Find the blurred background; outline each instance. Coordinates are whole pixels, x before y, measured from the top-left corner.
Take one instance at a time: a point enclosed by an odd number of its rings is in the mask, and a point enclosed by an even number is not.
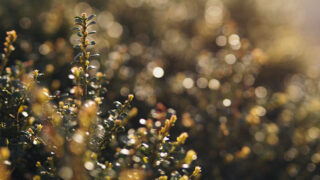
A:
[[[131,120],[130,126],[137,128],[139,119],[152,116],[154,111],[163,111],[169,108],[174,109],[179,119],[177,125],[172,131],[173,136],[185,131],[189,133],[188,147],[197,150],[199,163],[202,167],[202,179],[320,179],[320,145],[320,89],[319,80],[320,15],[318,9],[320,2],[313,0],[297,1],[271,0],[198,0],[89,0],[85,1],[71,0],[0,0],[0,38],[4,40],[6,31],[15,29],[18,34],[17,50],[13,54],[13,59],[23,61],[30,69],[35,68],[46,75],[40,79],[42,85],[49,87],[52,93],[58,90],[68,93],[71,82],[68,77],[75,52],[72,47],[75,43],[76,36],[72,31],[73,17],[84,12],[97,15],[97,24],[91,27],[99,32],[92,38],[98,43],[92,51],[99,53],[101,58],[90,62],[103,72],[108,80],[105,106],[110,107],[114,100],[124,100],[129,93],[134,93],[136,98],[134,104],[139,110],[139,115]],[[96,70],[89,72],[95,74]]]

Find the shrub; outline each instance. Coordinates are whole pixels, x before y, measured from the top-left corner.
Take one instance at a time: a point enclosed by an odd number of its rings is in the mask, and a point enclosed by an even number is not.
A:
[[[319,122],[319,94],[317,66],[308,67],[307,73],[298,73],[302,68],[301,64],[305,59],[300,56],[301,48],[305,43],[294,43],[297,37],[283,20],[288,17],[274,13],[278,8],[273,5],[282,1],[269,2],[267,7],[263,1],[206,0],[202,1],[187,0],[181,1],[169,1],[119,0],[115,1],[95,0],[93,4],[88,0],[59,2],[55,0],[37,1],[27,0],[23,1],[1,0],[0,14],[10,14],[0,21],[0,31],[13,27],[19,32],[23,32],[23,36],[18,39],[16,52],[10,58],[33,59],[34,67],[40,71],[38,86],[47,87],[51,93],[62,97],[51,99],[53,105],[66,100],[66,94],[53,91],[59,89],[63,92],[69,92],[72,81],[68,80],[69,64],[73,59],[72,48],[68,43],[75,44],[76,33],[69,39],[68,33],[72,22],[71,14],[83,11],[97,13],[97,27],[103,29],[96,34],[97,44],[95,48],[102,56],[98,59],[91,59],[89,65],[94,65],[98,68],[89,70],[90,78],[95,77],[98,70],[104,73],[101,91],[103,99],[99,109],[111,109],[113,100],[126,100],[129,92],[135,92],[135,104],[140,113],[125,124],[128,129],[136,127],[141,117],[145,117],[151,107],[157,106],[151,113],[151,117],[162,122],[165,115],[168,120],[174,113],[170,108],[168,114],[164,104],[178,110],[176,115],[182,119],[176,122],[175,131],[171,131],[171,136],[179,136],[179,132],[188,131],[189,138],[184,147],[194,148],[198,155],[198,162],[203,169],[202,176],[206,179],[274,179],[280,178],[319,179]],[[16,69],[23,67],[21,71],[30,72],[31,66],[30,60],[23,63],[16,62]],[[75,87],[73,92],[83,85],[77,83],[72,74]],[[30,115],[30,110],[24,108],[20,115],[23,119],[23,110]],[[21,75],[23,81],[31,78]],[[82,100],[81,89],[78,99]],[[13,63],[9,61],[8,66],[13,67]],[[88,90],[96,89],[89,85]],[[39,51],[39,55],[33,51]],[[106,85],[108,79],[110,84]]]
[[[137,109],[131,107],[134,95],[129,94],[127,99],[122,103],[118,101],[114,102],[115,109],[106,109],[102,106],[106,92],[104,74],[99,71],[92,75],[89,71],[97,67],[89,65],[92,59],[97,58],[99,54],[91,53],[95,42],[89,38],[96,31],[90,31],[91,25],[95,24],[94,15],[87,16],[85,13],[80,16],[75,17],[75,24],[78,25],[74,29],[79,37],[79,44],[75,46],[78,52],[74,59],[69,77],[73,81],[73,85],[67,93],[56,92],[52,95],[47,88],[39,85],[39,79],[44,81],[43,74],[36,69],[28,74],[26,65],[20,62],[11,67],[6,67],[9,57],[14,48],[13,44],[17,37],[15,30],[8,32],[2,57],[1,71],[0,118],[0,179],[53,179],[179,179],[190,179],[199,177],[200,167],[196,165],[197,154],[192,150],[187,151],[182,147],[188,137],[188,133],[183,133],[173,140],[170,135],[170,130],[175,124],[177,118],[173,110],[167,111],[153,111],[150,118],[140,120],[141,128],[125,130],[126,123],[137,114]]]

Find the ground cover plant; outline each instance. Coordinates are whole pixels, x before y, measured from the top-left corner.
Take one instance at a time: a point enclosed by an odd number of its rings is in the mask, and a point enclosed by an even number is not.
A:
[[[159,148],[160,157],[166,155],[162,148],[173,150],[176,157],[184,159],[187,155],[198,162],[187,163],[177,172],[191,177],[197,165],[201,166],[201,179],[319,179],[319,149],[320,127],[318,122],[320,102],[318,81],[319,75],[317,66],[308,66],[301,62],[309,60],[300,53],[305,45],[290,26],[284,14],[279,13],[292,6],[281,4],[286,1],[218,0],[195,1],[191,0],[176,1],[158,0],[119,0],[115,1],[97,0],[49,0],[43,1],[23,0],[1,0],[0,5],[0,40],[9,36],[7,44],[0,44],[1,49],[10,47],[12,52],[2,50],[6,67],[2,66],[1,104],[1,147],[11,147],[2,149],[1,169],[11,174],[11,179],[56,178],[68,179],[72,176],[91,178],[108,176],[115,179],[135,173],[146,179],[164,178],[163,172],[170,178],[173,164],[180,166],[179,162],[164,158],[160,166],[152,168],[146,165],[154,161],[150,147]],[[81,41],[84,36],[81,12],[98,15],[89,21],[97,22],[86,27],[88,43]],[[142,136],[145,132],[156,135],[160,140],[170,126],[169,147],[164,142],[154,141],[153,135]],[[15,38],[14,32],[4,33],[12,29],[16,30],[19,38]],[[171,128],[173,120],[175,114],[178,119]],[[96,120],[82,124],[87,118]],[[132,142],[141,142],[142,148]],[[75,23],[73,17],[80,14]],[[144,156],[152,159],[145,162]]]
[[[184,150],[183,145],[188,137],[188,133],[183,133],[175,139],[170,136],[170,130],[175,124],[177,118],[173,111],[163,112],[154,112],[150,118],[140,120],[141,128],[125,130],[126,123],[137,113],[137,109],[130,107],[135,95],[129,94],[127,99],[122,103],[118,101],[114,102],[115,109],[105,109],[100,107],[103,103],[106,90],[103,84],[105,75],[99,71],[90,76],[89,71],[96,67],[89,65],[92,58],[96,58],[100,55],[92,52],[91,47],[95,45],[95,41],[88,38],[96,31],[89,31],[90,26],[94,24],[95,15],[88,16],[84,13],[80,16],[75,17],[75,24],[78,26],[73,28],[79,38],[79,43],[75,47],[78,53],[74,58],[70,72],[69,78],[73,80],[73,85],[68,92],[51,94],[47,88],[39,86],[38,82],[43,74],[37,70],[28,72],[24,64],[17,62],[13,67],[6,67],[10,55],[14,50],[14,43],[18,37],[14,30],[7,33],[1,67],[1,118],[0,179],[7,179],[133,179],[192,179],[199,177],[201,169],[194,161],[198,158],[196,152],[192,150]]]

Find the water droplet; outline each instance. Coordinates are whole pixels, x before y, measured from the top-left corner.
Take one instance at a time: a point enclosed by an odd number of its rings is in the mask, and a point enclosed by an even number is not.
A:
[[[146,120],[144,119],[140,119],[139,122],[140,124],[145,125],[146,124]]]
[[[87,161],[86,163],[85,161],[84,167],[88,170],[93,170],[94,169],[94,165],[93,162],[89,161]]]
[[[121,149],[120,153],[125,155],[129,155],[129,153],[130,153],[128,149]]]

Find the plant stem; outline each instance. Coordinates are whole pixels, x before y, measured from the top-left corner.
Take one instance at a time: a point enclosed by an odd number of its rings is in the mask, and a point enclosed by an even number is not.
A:
[[[87,80],[88,68],[89,57],[87,57],[87,48],[88,44],[87,39],[88,34],[87,31],[87,17],[88,16],[84,15],[82,17],[82,28],[81,32],[82,38],[81,37],[82,51],[82,61],[81,63],[84,70],[84,74],[83,93],[83,100],[85,101],[87,98],[88,78]]]
[[[2,54],[2,61],[0,69],[0,74],[1,76],[4,70],[4,66],[5,67],[8,61],[9,55],[10,57],[11,52],[15,50],[14,46],[11,44],[16,41],[17,37],[16,33],[13,29],[13,31],[8,31],[7,34],[6,40],[4,44],[5,48],[4,49],[4,54]]]

